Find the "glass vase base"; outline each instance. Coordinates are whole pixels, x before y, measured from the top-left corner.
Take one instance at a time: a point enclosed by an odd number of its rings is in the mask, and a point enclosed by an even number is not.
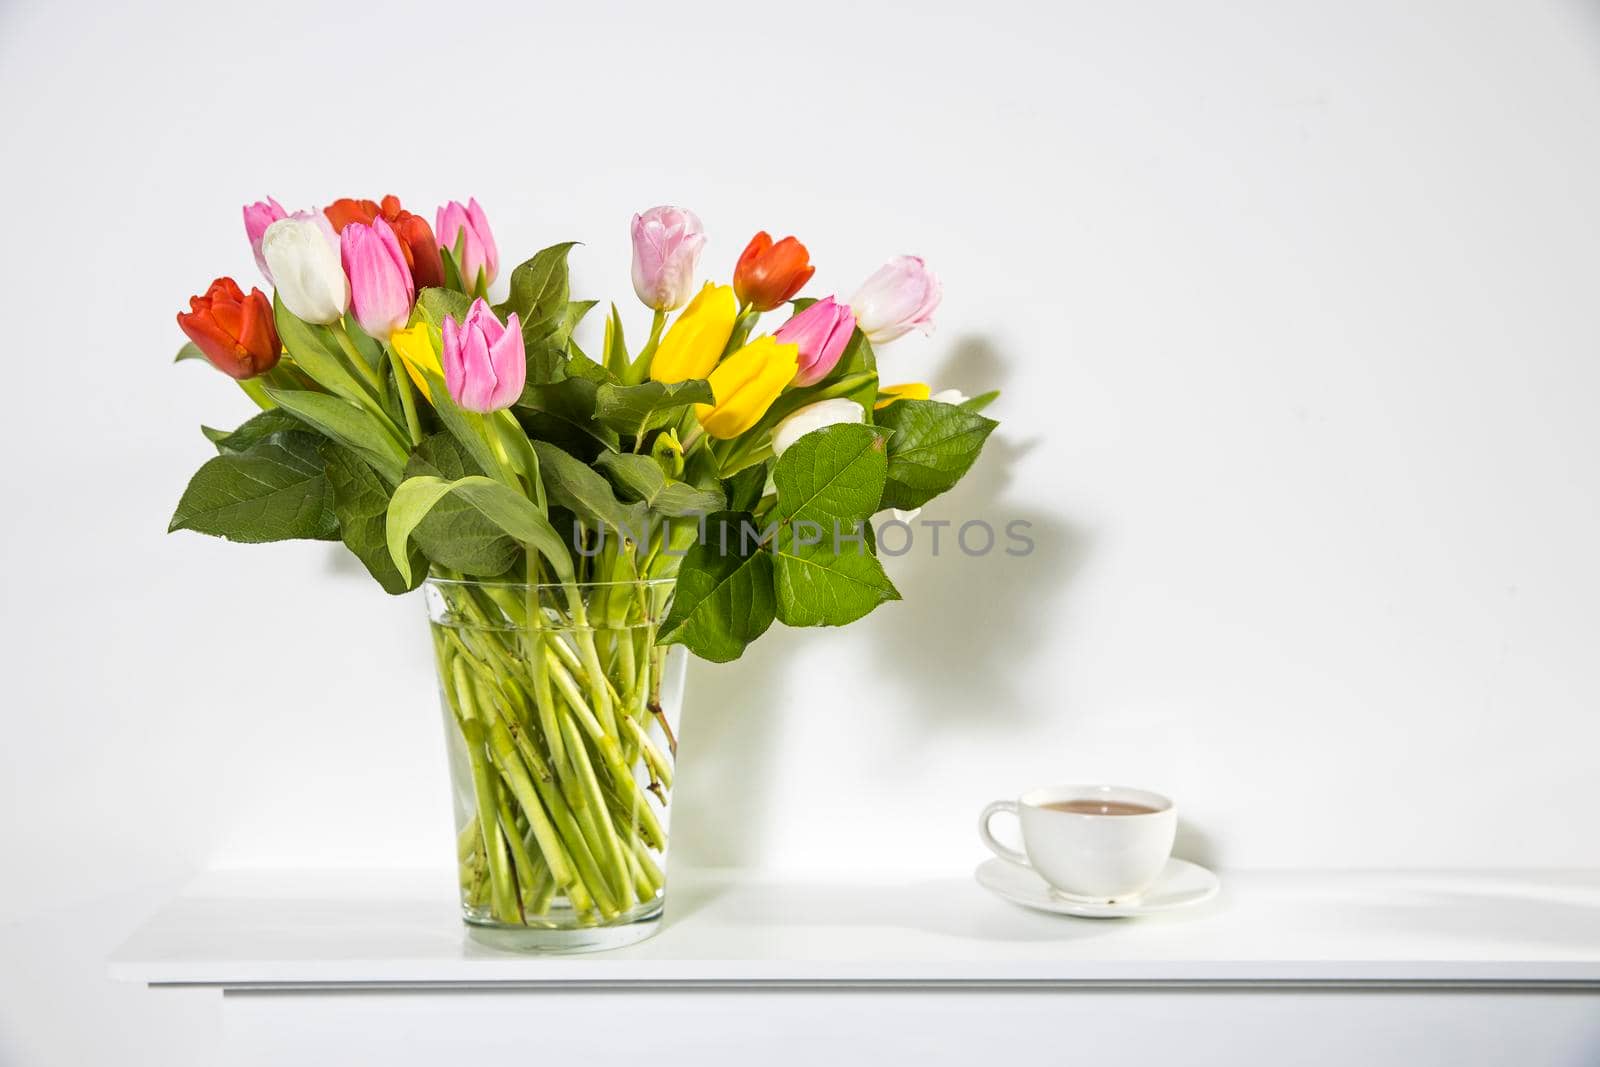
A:
[[[464,909],[463,916],[471,941],[503,951],[533,954],[577,954],[617,949],[646,940],[659,931],[663,903],[659,899],[635,909],[636,913],[602,924],[578,925],[578,914],[554,909],[546,916],[531,919],[527,925],[497,922],[485,914],[476,914],[476,909]]]

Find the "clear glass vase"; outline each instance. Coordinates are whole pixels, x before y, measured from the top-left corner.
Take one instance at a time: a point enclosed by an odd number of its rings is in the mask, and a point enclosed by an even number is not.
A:
[[[454,801],[463,918],[478,939],[518,950],[572,952],[618,947],[649,937],[659,921],[664,900],[668,819],[686,659],[683,647],[657,644],[657,627],[666,614],[674,584],[671,580],[555,585],[430,578],[424,585],[439,672]]]

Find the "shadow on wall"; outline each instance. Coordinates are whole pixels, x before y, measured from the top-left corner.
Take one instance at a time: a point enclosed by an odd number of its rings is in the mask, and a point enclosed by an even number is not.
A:
[[[1005,425],[1005,396],[995,410],[1003,425],[988,442],[972,474],[912,521],[912,547],[897,559],[885,554],[884,565],[906,599],[878,610],[899,612],[896,625],[864,626],[864,637],[880,644],[873,657],[901,690],[905,707],[915,710],[903,751],[913,752],[934,733],[1015,732],[1063,712],[1061,701],[1016,689],[1009,665],[1063,639],[1060,593],[1081,568],[1090,539],[1055,515],[1005,498],[1016,467],[1034,446],[1021,427]],[[755,642],[738,662],[719,665],[694,664],[689,683],[693,711],[686,724],[686,763],[674,800],[674,861],[697,867],[738,867],[760,862],[761,833],[771,803],[780,724],[774,715],[759,714],[759,695],[789,685],[794,642],[810,635],[793,632]],[[1004,387],[1005,367],[987,340],[964,337],[930,380],[935,389],[955,386],[972,395],[984,388]],[[981,519],[996,530],[994,549],[971,556],[957,544],[960,526]],[[1033,549],[1022,555],[1007,555],[1007,523],[1022,522]],[[936,556],[924,521],[945,522]]]
[[[1037,444],[1024,428],[1005,425],[1004,394],[993,411],[1003,423],[986,445],[972,475],[929,504],[911,524],[916,540],[914,550],[885,564],[914,609],[905,611],[906,625],[874,628],[873,636],[883,646],[876,659],[897,677],[909,705],[920,710],[906,737],[907,751],[948,731],[1013,731],[1061,713],[1062,705],[1049,694],[1025,693],[1016,688],[1011,664],[1034,656],[1042,644],[1062,641],[1059,595],[1081,567],[1089,549],[1089,537],[1054,514],[1007,497],[1016,469]],[[934,382],[976,393],[981,383],[1002,383],[1006,368],[990,344],[979,338],[964,338],[934,376]],[[981,552],[988,535],[978,526],[963,540],[960,529],[968,522],[984,522],[996,532],[994,548]],[[944,523],[935,555],[930,523]],[[1008,536],[1008,527],[1027,537],[1028,546]]]

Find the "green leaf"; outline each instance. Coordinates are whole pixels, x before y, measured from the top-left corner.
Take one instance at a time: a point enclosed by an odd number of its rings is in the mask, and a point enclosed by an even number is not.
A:
[[[298,417],[313,428],[360,453],[393,485],[400,480],[407,458],[406,451],[371,413],[361,406],[332,395],[308,391],[267,388],[266,393],[284,409]]]
[[[566,306],[560,326],[553,340],[560,347],[565,348],[582,319],[597,305],[598,301],[593,300],[569,301]]]
[[[290,313],[274,294],[274,320],[280,339],[297,366],[321,386],[346,399],[355,402],[368,395],[364,386],[345,364],[341,350],[329,327],[307,323]]]
[[[429,287],[419,292],[414,314],[441,332],[445,317],[451,317],[459,324],[464,321],[470,309],[472,301],[466,294],[452,289]]]
[[[847,527],[877,511],[886,475],[885,441],[873,427],[859,424],[835,424],[800,437],[776,463],[772,477],[778,492],[777,514],[786,522],[805,521],[819,523],[831,532],[836,520]]]
[[[637,435],[674,420],[691,404],[714,404],[714,397],[709,382],[698,378],[672,383],[649,381],[637,385],[627,386],[608,382],[599,386],[596,395],[596,416],[603,425],[626,434]]]
[[[558,336],[566,319],[569,291],[567,256],[577,242],[565,242],[542,250],[513,270],[510,277],[508,300],[494,308],[503,322],[513,311],[518,315],[525,341],[530,345]]]
[[[271,435],[241,452],[223,454],[206,461],[191,479],[170,522],[169,531],[186,529],[239,542],[260,543],[299,538],[329,540],[339,536],[319,449],[319,436],[300,430]]]
[[[460,269],[453,250],[441,247],[442,273],[445,288],[454,291],[464,291],[469,287],[463,283]]]
[[[861,373],[878,373],[874,350],[863,331],[858,326],[854,331],[830,377],[839,378]]]
[[[199,360],[209,362],[203,352],[191,341],[181,345],[172,362],[177,363],[189,360]]]
[[[597,466],[606,471],[617,488],[633,499],[643,502],[652,512],[670,517],[711,513],[724,509],[724,495],[719,489],[702,489],[668,477],[656,460],[650,456],[605,451],[595,461]]]
[[[843,529],[838,539],[832,525],[812,527],[803,521],[785,525],[778,533],[775,562],[778,617],[788,626],[844,625],[863,617],[883,602],[900,599],[900,594],[889,579],[877,558],[867,550],[864,522]]]
[[[527,387],[512,411],[531,439],[548,440],[577,455],[591,457],[606,449],[617,449],[619,442],[618,433],[595,420],[597,384],[588,374],[588,369],[597,366],[574,359],[569,365],[567,378],[553,384]]]
[[[343,321],[345,333],[354,348],[362,355],[369,367],[376,371],[382,366],[384,352],[382,344],[362,329],[353,312],[346,314]]]
[[[567,377],[591,382],[597,386],[609,382],[615,383],[617,379],[613,374],[601,365],[580,354],[571,354],[567,364]]]
[[[884,601],[898,599],[900,595],[868,548],[863,520],[878,508],[888,468],[884,440],[871,425],[838,424],[807,434],[790,446],[774,466],[773,479],[778,491],[777,515],[784,521],[775,543],[778,617],[790,626],[842,625],[860,618]]]
[[[606,527],[615,532],[625,527],[628,531],[642,534],[645,528],[644,508],[637,504],[624,504],[618,500],[609,482],[588,464],[547,441],[536,440],[531,442],[538,457],[541,475],[549,501],[572,510],[585,523]]]
[[[1000,390],[992,390],[967,399],[958,405],[961,409],[976,413],[982,411],[1000,396]]]
[[[564,350],[550,343],[541,343],[526,349],[526,368],[525,391],[528,387],[548,385],[563,381],[568,377],[568,366],[571,359]]]
[[[444,567],[478,577],[491,577],[505,574],[523,554],[520,544],[509,537],[463,498],[451,497],[438,502],[411,534],[427,558]],[[406,476],[429,475],[449,481],[483,473],[449,433],[438,433],[425,438],[414,452],[405,470]]]
[[[731,510],[753,511],[764,495],[769,469],[769,463],[759,463],[746,468],[721,482],[727,499],[727,507]]]
[[[661,629],[661,642],[682,644],[701,657],[716,663],[737,659],[747,646],[769,628],[775,614],[772,557],[754,542],[755,519],[747,512],[722,512],[706,518],[705,537],[690,547],[680,566],[672,608]]]
[[[622,322],[616,305],[612,302],[610,312],[606,320],[602,354],[605,368],[618,376],[626,373],[631,363],[631,358],[627,346]]]
[[[889,464],[881,507],[907,510],[923,506],[927,501],[954,486],[975,462],[985,441],[998,423],[972,411],[935,401],[899,400],[877,413],[877,424],[889,434]]]
[[[231,431],[219,430],[202,426],[202,433],[216,446],[219,453],[234,453],[243,452],[259,441],[278,433],[291,431],[304,432],[305,424],[297,417],[282,409],[273,409],[260,412]]]
[[[397,595],[415,588],[426,574],[426,562],[421,552],[412,547],[408,563],[409,579],[400,574],[388,552],[385,535],[386,516],[390,498],[389,487],[355,451],[332,441],[323,441],[321,451],[342,540],[386,592]]]
[[[451,494],[458,494],[509,536],[545,556],[561,580],[572,581],[575,575],[567,547],[548,520],[530,500],[503,484],[482,476],[470,476],[452,481],[429,476],[407,478],[396,488],[389,505],[386,523],[386,538],[391,557],[403,578],[410,580],[410,556],[408,544],[411,533],[437,504]]]
[[[834,371],[830,373],[829,380],[823,383],[824,388],[847,380],[859,383],[847,391],[830,391],[829,395],[849,397],[859,403],[870,414],[876,401],[879,378],[874,350],[863,332],[858,327],[853,333]]]

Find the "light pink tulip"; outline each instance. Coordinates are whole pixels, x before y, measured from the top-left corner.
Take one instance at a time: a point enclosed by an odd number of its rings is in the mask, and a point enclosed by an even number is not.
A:
[[[942,297],[942,286],[920,257],[906,255],[892,258],[866,280],[850,300],[857,322],[871,343],[880,344],[894,340],[917,328],[927,335],[933,331],[932,316]]]
[[[475,288],[481,271],[485,288],[494,281],[498,272],[498,250],[484,212],[474,197],[465,207],[454,200],[437,210],[435,234],[441,248],[456,256],[463,284],[469,292]]]
[[[482,298],[473,301],[464,322],[458,325],[453,317],[445,317],[442,330],[443,348],[442,359],[445,381],[451,398],[463,409],[484,414],[508,407],[521,396],[526,377],[525,348],[518,316],[513,312],[503,326]]]
[[[371,225],[355,222],[346,225],[340,236],[342,265],[350,281],[352,312],[364,331],[382,341],[407,324],[415,297],[415,285],[401,246],[390,225],[380,216]]]
[[[836,303],[834,297],[829,296],[814,303],[790,319],[775,331],[774,336],[779,342],[794,343],[799,346],[799,370],[793,382],[795,386],[809,386],[821,381],[834,369],[855,328],[855,321],[850,307]]]
[[[659,311],[675,310],[685,304],[693,294],[696,268],[706,240],[701,222],[692,211],[663,205],[634,216],[630,227],[633,247],[632,280],[639,299],[647,306]]]
[[[243,218],[246,231],[256,263],[266,280],[271,284],[272,276],[262,252],[262,239],[267,227],[277,220],[286,217],[286,211],[274,198],[268,197],[265,202],[257,202],[243,207]]]

